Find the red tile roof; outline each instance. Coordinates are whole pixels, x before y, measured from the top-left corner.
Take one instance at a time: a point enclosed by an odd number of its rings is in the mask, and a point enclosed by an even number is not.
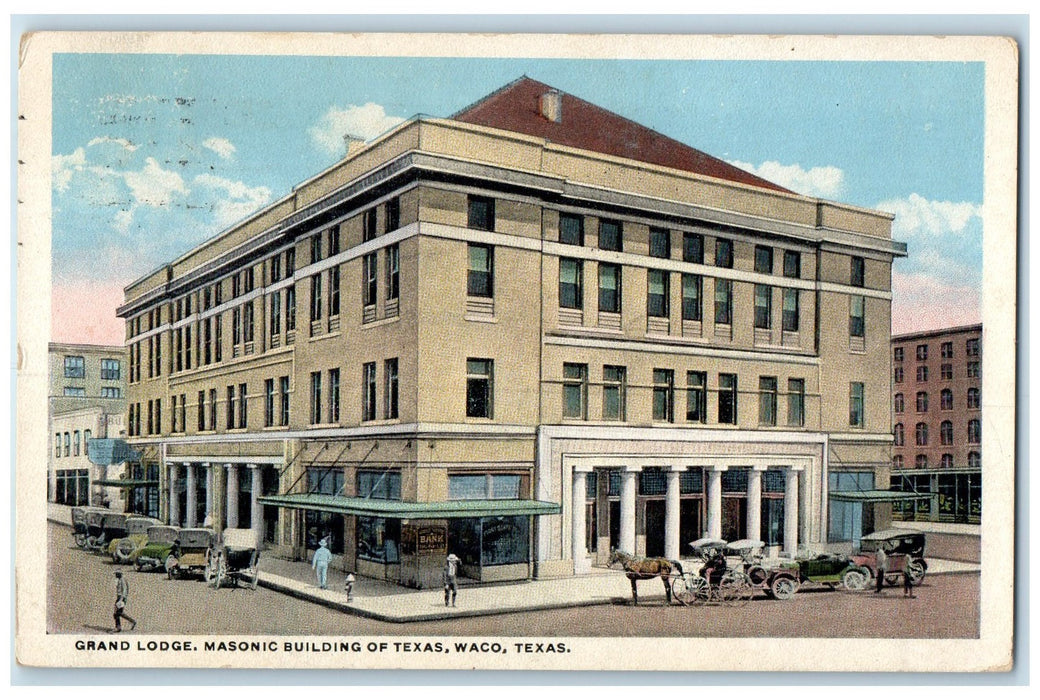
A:
[[[783,192],[790,191],[612,112],[566,93],[562,93],[562,118],[558,123],[543,116],[541,110],[541,96],[556,89],[525,76],[508,84],[452,116],[453,120],[535,136],[553,143],[672,168],[689,172]]]

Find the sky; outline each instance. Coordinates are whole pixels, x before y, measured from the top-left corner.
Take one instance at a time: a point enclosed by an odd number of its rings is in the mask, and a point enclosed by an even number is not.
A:
[[[579,60],[68,54],[54,56],[52,151],[52,339],[61,342],[123,344],[125,324],[114,315],[125,286],[284,195],[343,156],[343,133],[371,139],[418,113],[445,118],[523,74],[615,112],[797,192],[896,214],[892,236],[908,245],[909,255],[893,268],[893,333],[976,323],[981,320],[983,155],[983,64],[959,62],[819,62]]]

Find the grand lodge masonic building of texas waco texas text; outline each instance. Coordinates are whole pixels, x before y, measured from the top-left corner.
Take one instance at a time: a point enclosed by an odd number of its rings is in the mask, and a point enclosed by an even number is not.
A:
[[[891,265],[907,248],[891,238],[892,215],[798,195],[585,101],[524,76],[447,119],[415,117],[369,143],[348,140],[346,157],[259,212],[128,286],[118,315],[126,320],[129,357],[127,433],[144,466],[159,466],[161,517],[182,526],[256,527],[270,556],[305,556],[326,536],[342,568],[414,586],[438,586],[445,552],[459,554],[464,576],[483,581],[569,576],[606,563],[612,548],[645,555],[686,556],[686,543],[701,536],[757,537],[784,551],[809,543],[842,542],[889,523],[892,505],[883,496],[891,474]],[[839,492],[840,474],[856,491]]]

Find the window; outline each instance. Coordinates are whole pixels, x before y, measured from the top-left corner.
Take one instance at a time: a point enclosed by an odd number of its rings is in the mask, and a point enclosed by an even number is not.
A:
[[[721,424],[737,424],[737,376],[734,374],[719,374],[719,381],[718,406],[718,422]]]
[[[941,379],[945,381],[952,380],[953,376],[953,371],[952,364],[948,363],[943,363],[941,366]]]
[[[66,432],[64,434],[64,456],[69,458],[70,454],[70,446],[71,440],[70,433]]]
[[[953,342],[943,342],[941,345],[941,357],[944,359],[949,359],[953,358]]]
[[[322,423],[322,401],[321,397],[322,391],[322,386],[321,371],[310,373],[311,394],[310,399],[310,423],[313,425]]]
[[[968,444],[979,444],[981,441],[981,422],[977,419],[973,419],[968,421]]]
[[[55,457],[59,459],[62,455],[61,447],[62,443],[61,438],[61,433],[55,433]]]
[[[566,258],[560,258],[560,277],[559,286],[560,308],[581,309],[583,305],[583,264],[581,260]]]
[[[357,473],[357,494],[359,498],[389,500],[401,500],[401,473],[396,471],[359,471]]]
[[[788,425],[794,427],[800,427],[804,426],[805,420],[805,379],[788,379]]]
[[[904,459],[901,455],[897,455],[892,458],[892,463],[893,469],[899,470],[904,468]]]
[[[760,329],[770,329],[772,324],[771,304],[772,298],[772,288],[765,285],[754,285],[754,327]]]
[[[64,387],[63,392],[63,396],[70,397],[86,397],[86,391],[84,387]]]
[[[720,238],[716,239],[715,260],[716,267],[733,268],[733,242],[727,239]]]
[[[244,287],[244,294],[252,291],[254,287],[254,267],[248,267],[243,271],[244,281],[243,279]],[[186,310],[190,312],[190,296],[186,301]]]
[[[895,362],[902,362],[904,359],[904,348],[898,347],[893,349],[893,358]]]
[[[967,376],[970,378],[976,378],[980,377],[980,362],[976,361],[969,361],[967,364]]]
[[[928,425],[923,422],[918,422],[915,427],[915,444],[918,446],[928,446]]]
[[[894,368],[894,383],[902,383],[904,380],[904,372],[903,367],[899,366]]]
[[[670,231],[666,229],[655,228],[651,228],[649,234],[649,254],[651,257],[664,258],[670,258],[671,246],[671,242]]]
[[[850,297],[850,307],[849,332],[851,337],[865,338],[865,300],[864,296],[854,295]]]
[[[945,469],[949,469],[953,467],[953,455],[946,453],[941,456],[941,461],[940,466]]]
[[[121,362],[116,359],[101,359],[101,380],[119,380],[121,372]]]
[[[270,258],[268,262],[269,266],[269,272],[270,282],[273,283],[280,281],[281,277],[281,255],[279,254]]]
[[[64,376],[67,378],[85,378],[85,369],[84,358],[81,356],[66,356],[64,359]]]
[[[310,319],[312,322],[320,320],[322,316],[322,278],[321,273],[311,276],[311,290]]]
[[[314,263],[320,261],[323,257],[322,253],[323,243],[321,234],[315,234],[309,239],[310,245],[310,250],[311,262]]]
[[[647,315],[653,317],[669,317],[669,282],[669,273],[657,270],[648,270],[648,282]]]
[[[333,368],[328,371],[329,377],[329,422],[334,423],[338,423],[340,419],[340,370],[337,368]]]
[[[598,267],[599,271],[599,311],[614,313],[620,313],[622,288],[621,283],[621,269],[619,265],[600,263]]]
[[[280,385],[279,389],[280,395],[280,425],[285,426],[289,424],[289,376],[282,376],[280,379]]]
[[[976,338],[974,339],[970,339],[966,341],[966,355],[969,357],[975,357],[979,356],[980,350],[980,340]]]
[[[386,248],[387,299],[389,301],[398,300],[400,293],[399,285],[400,273],[400,253],[398,244],[392,244]]]
[[[328,229],[327,233],[328,243],[328,256],[330,257],[339,254],[340,250],[340,226],[337,224]]]
[[[623,247],[622,232],[622,225],[620,222],[611,220],[600,220],[599,227],[598,243],[601,250],[618,251],[622,251]]]
[[[864,386],[862,382],[852,382],[850,385],[850,398],[849,425],[852,427],[864,427]]]
[[[980,409],[980,390],[977,388],[969,388],[967,391],[967,409]],[[951,396],[951,408],[952,406],[952,394]]]
[[[715,323],[718,324],[728,325],[732,323],[732,280],[717,279],[715,286]]]
[[[328,312],[330,317],[338,316],[340,312],[340,278],[341,274],[339,266],[333,266],[329,271],[329,310]]]
[[[865,287],[865,263],[864,258],[860,257],[854,256],[851,259],[850,282],[851,285],[857,287]]]
[[[467,292],[469,296],[489,298],[493,297],[493,248],[487,245],[469,244],[468,249],[468,256],[469,262]]]
[[[240,273],[234,273],[231,278],[232,282],[231,298],[236,298],[242,294],[241,286],[241,277]],[[178,317],[180,317],[180,301],[178,301]]]
[[[229,430],[233,429],[235,425],[235,393],[233,384],[226,387],[226,428]]]
[[[73,431],[73,456],[79,456],[81,451],[81,434],[79,430]]]
[[[285,256],[285,273],[287,278],[292,277],[295,271],[295,248],[286,249]]]
[[[219,363],[222,359],[222,315],[219,314],[214,317],[214,361]]]
[[[363,364],[362,392],[363,390],[362,403],[362,421],[376,420],[376,362],[371,362]]]
[[[245,303],[243,306],[243,338],[246,343],[251,343],[254,339],[254,306],[251,301]]]
[[[205,404],[206,393],[204,389],[197,392],[197,430],[201,432],[205,430],[205,421],[206,417]]]
[[[580,246],[584,246],[584,218],[580,215],[561,213],[559,225],[559,240],[561,243]]]
[[[209,408],[208,429],[214,431],[217,429],[217,390],[214,388],[209,390],[208,394],[209,398]]]
[[[917,392],[916,397],[916,411],[919,413],[927,412],[929,405],[929,397],[927,392]]]
[[[384,395],[384,417],[387,419],[395,419],[399,417],[399,400],[398,358],[394,358],[385,360],[384,367],[385,390]]]
[[[376,237],[377,227],[377,213],[374,208],[365,211],[362,216],[362,223],[363,243],[372,240]]]
[[[271,294],[270,309],[270,321],[269,325],[271,338],[281,334],[281,295],[280,291],[276,291]]]
[[[686,418],[688,422],[706,423],[707,377],[705,372],[689,371],[687,375],[687,407]]]
[[[466,416],[473,418],[493,418],[493,361],[489,359],[482,359],[468,358],[467,363],[467,383]]]
[[[241,383],[238,388],[239,396],[238,419],[238,426],[241,430],[247,427],[247,386],[245,383]]]
[[[674,422],[674,374],[672,370],[660,369],[653,369],[653,421]]]
[[[894,413],[903,413],[905,409],[905,405],[904,396],[901,392],[894,395]]]
[[[801,257],[799,252],[795,251],[784,251],[783,273],[785,277],[794,278],[800,278],[801,274]]]
[[[622,366],[603,366],[603,420],[625,421],[626,377],[626,368]]]
[[[521,495],[521,476],[517,474],[450,474],[448,478],[449,484],[449,500],[519,499]]]
[[[903,446],[905,438],[904,433],[904,427],[902,423],[897,423],[894,427],[894,446]]]
[[[916,359],[919,361],[926,361],[928,358],[928,344],[921,344],[916,346]]]
[[[101,387],[101,398],[115,398],[117,399],[122,397],[121,390],[119,387]]]
[[[953,394],[951,389],[943,389],[940,394],[941,404],[941,410],[953,410]]]
[[[494,199],[482,196],[470,195],[468,199],[468,227],[470,228],[488,231],[493,231],[495,228],[495,203]]]
[[[915,457],[915,467],[919,469],[927,469],[928,465],[928,459],[926,454],[920,454]]]
[[[969,468],[977,469],[981,468],[981,457],[980,453],[972,451],[968,453],[968,464]]]
[[[703,264],[704,244],[703,236],[699,234],[683,232],[683,261],[699,264]]]
[[[400,228],[400,200],[397,196],[385,202],[385,215],[384,232],[390,232]]]
[[[769,426],[776,425],[777,419],[777,379],[774,377],[760,377],[759,396],[760,401],[759,406],[759,424]]]
[[[782,330],[789,332],[797,332],[799,329],[799,320],[800,316],[799,305],[799,293],[797,289],[783,289]]]
[[[222,282],[217,282],[213,284],[214,302],[214,306],[218,306],[222,304]]]
[[[940,437],[941,445],[946,446],[952,445],[954,441],[953,432],[953,425],[951,421],[943,421],[940,426]]]
[[[377,253],[371,253],[364,256],[362,260],[363,266],[363,278],[362,282],[363,286],[363,306],[370,306],[376,304],[377,294]]]
[[[563,417],[568,418],[586,420],[587,414],[588,368],[586,364],[564,363],[563,368]]]
[[[773,248],[765,246],[755,246],[754,253],[754,271],[758,273],[772,274],[773,270]]]
[[[697,321],[702,321],[702,279],[700,275],[688,274],[682,274],[682,315],[683,320]]]
[[[917,382],[928,382],[928,366],[923,365],[916,368],[916,376]]]

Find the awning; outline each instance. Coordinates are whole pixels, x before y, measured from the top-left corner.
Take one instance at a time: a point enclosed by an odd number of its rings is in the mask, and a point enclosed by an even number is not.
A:
[[[124,488],[131,488],[140,487],[159,486],[159,480],[133,479],[97,479],[93,481],[93,485]]]
[[[99,466],[106,466],[140,460],[141,454],[130,447],[128,443],[121,439],[106,439],[98,438],[87,441],[87,454],[90,462]]]
[[[841,491],[829,492],[829,496],[832,500],[856,502],[867,502],[872,503],[928,499],[932,494],[922,494],[892,490],[866,490],[864,491]]]
[[[441,502],[418,503],[388,500],[338,496],[323,494],[304,493],[280,495],[263,496],[258,499],[261,504],[293,509],[342,514],[410,519],[457,518],[494,516],[539,515],[560,514],[561,506],[555,503],[532,500],[465,500]]]

